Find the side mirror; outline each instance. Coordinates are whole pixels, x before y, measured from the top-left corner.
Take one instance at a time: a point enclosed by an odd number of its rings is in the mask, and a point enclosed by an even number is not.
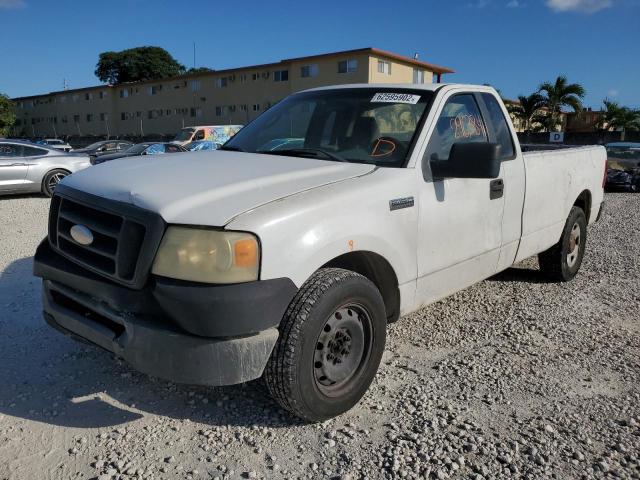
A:
[[[497,178],[499,175],[501,162],[499,158],[500,152],[500,145],[495,143],[473,142],[469,143],[456,143],[452,146],[448,161],[430,160],[429,163],[433,179],[452,178]],[[423,176],[426,161],[425,163],[423,159]]]

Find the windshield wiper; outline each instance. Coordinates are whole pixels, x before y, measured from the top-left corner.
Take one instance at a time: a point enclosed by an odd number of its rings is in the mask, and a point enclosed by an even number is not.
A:
[[[229,151],[246,152],[242,148],[234,146],[223,146],[218,149],[219,150]]]
[[[327,159],[335,161],[343,162],[347,162],[349,161],[333,153],[322,149],[316,148],[295,148],[293,149],[287,149],[268,151],[256,151],[255,153],[276,155],[280,155],[301,156],[310,155],[314,157],[323,156]]]

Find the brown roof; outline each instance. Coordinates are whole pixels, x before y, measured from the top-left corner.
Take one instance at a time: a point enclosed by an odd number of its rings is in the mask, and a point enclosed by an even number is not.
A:
[[[296,61],[302,61],[331,56],[355,54],[360,53],[368,53],[396,60],[408,64],[421,67],[437,74],[455,73],[455,71],[449,68],[417,60],[412,58],[386,51],[370,47],[357,49],[332,52],[281,60],[278,62],[269,63],[202,72],[190,73],[174,77],[123,83],[116,85],[105,84],[101,85],[71,89],[15,98],[13,100],[19,101],[51,95],[63,94],[107,88],[120,87],[124,85],[139,85],[177,80],[182,79],[187,79],[215,74],[235,72],[242,70],[272,67]]]

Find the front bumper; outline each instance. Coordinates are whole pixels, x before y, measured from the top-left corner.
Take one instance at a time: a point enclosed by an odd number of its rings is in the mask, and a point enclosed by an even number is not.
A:
[[[297,290],[292,281],[286,278],[252,282],[234,285],[205,285],[151,278],[141,290],[131,289],[114,283],[84,269],[54,252],[45,239],[38,248],[34,261],[34,274],[43,278],[43,302],[45,319],[52,326],[65,333],[88,341],[116,354],[141,372],[179,383],[206,385],[226,385],[244,382],[260,377],[278,337],[277,327],[287,307]]]

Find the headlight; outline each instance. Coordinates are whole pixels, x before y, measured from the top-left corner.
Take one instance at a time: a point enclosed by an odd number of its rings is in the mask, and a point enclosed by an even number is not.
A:
[[[215,283],[219,284],[244,282],[257,280],[258,276],[260,256],[259,247],[256,237],[248,233],[173,226],[169,226],[163,238],[152,268],[152,274],[176,279],[207,283]]]

